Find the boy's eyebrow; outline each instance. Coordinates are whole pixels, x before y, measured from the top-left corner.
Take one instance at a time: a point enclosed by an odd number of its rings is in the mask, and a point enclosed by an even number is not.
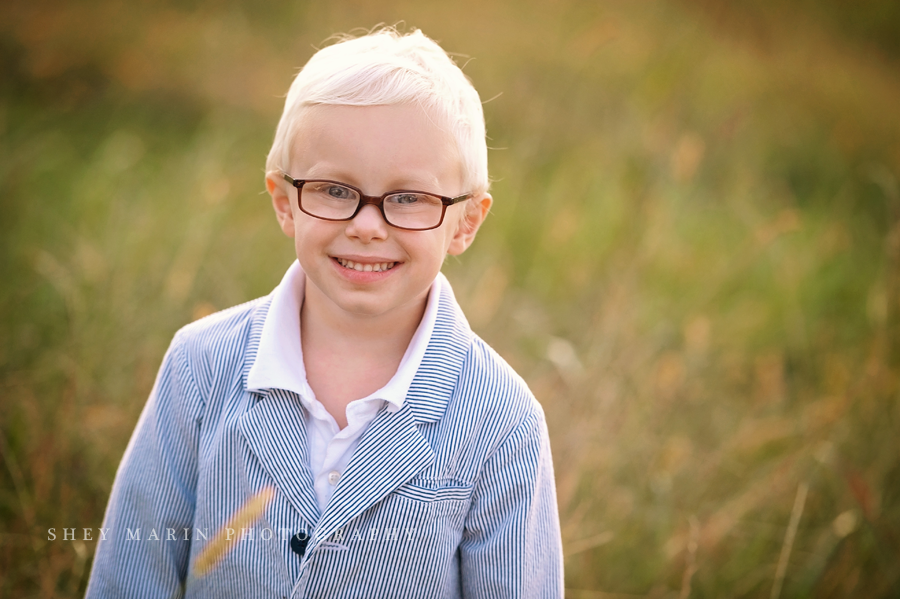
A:
[[[356,186],[359,182],[350,172],[344,170],[339,167],[333,167],[329,165],[321,166],[317,164],[304,172],[288,173],[296,178],[307,179],[324,179],[335,180],[347,183]]]
[[[358,188],[368,195],[376,195],[395,190],[410,190],[435,192],[439,186],[438,178],[429,173],[428,176],[423,177],[416,174],[404,175],[403,179],[391,180],[391,184],[381,191],[367,189],[353,174],[338,167],[324,166],[319,169],[319,165],[315,165],[304,173],[284,171],[295,179],[325,179],[344,183]]]

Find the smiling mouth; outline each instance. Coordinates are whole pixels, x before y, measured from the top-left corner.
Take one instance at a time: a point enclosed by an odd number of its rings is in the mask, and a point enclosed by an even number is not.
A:
[[[339,264],[345,268],[354,270],[360,272],[382,272],[392,269],[398,262],[364,263],[355,262],[338,257],[334,258]]]

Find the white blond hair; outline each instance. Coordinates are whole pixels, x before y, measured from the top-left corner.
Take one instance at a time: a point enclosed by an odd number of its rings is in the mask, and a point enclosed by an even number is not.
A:
[[[268,172],[288,167],[291,145],[304,108],[316,105],[372,106],[414,103],[419,105],[454,137],[462,163],[463,182],[466,191],[476,194],[486,192],[489,186],[484,116],[479,95],[468,78],[440,46],[417,29],[404,35],[391,28],[382,28],[363,36],[354,38],[348,37],[315,53],[295,78],[287,94],[285,105],[266,164]]]

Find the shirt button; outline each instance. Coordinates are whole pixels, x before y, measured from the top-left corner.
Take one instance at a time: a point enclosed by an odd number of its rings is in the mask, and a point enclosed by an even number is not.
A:
[[[334,486],[339,482],[341,475],[338,471],[333,471],[328,474],[327,478],[330,485]]]

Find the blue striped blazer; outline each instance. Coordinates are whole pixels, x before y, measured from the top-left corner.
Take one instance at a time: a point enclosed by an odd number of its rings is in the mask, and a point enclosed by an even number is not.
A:
[[[245,379],[253,362],[271,296],[235,307],[185,326],[174,338],[117,473],[104,522],[104,539],[98,542],[87,597],[395,598],[400,597],[562,597],[563,591],[562,553],[550,448],[543,412],[521,378],[485,343],[471,331],[449,288],[444,284],[434,333],[401,410],[382,410],[365,433],[323,514],[318,509],[309,464],[304,417],[298,397],[282,389],[248,392]],[[275,497],[255,525],[234,533],[232,550],[204,577],[192,571],[193,559],[248,498],[268,485],[276,489]]]

